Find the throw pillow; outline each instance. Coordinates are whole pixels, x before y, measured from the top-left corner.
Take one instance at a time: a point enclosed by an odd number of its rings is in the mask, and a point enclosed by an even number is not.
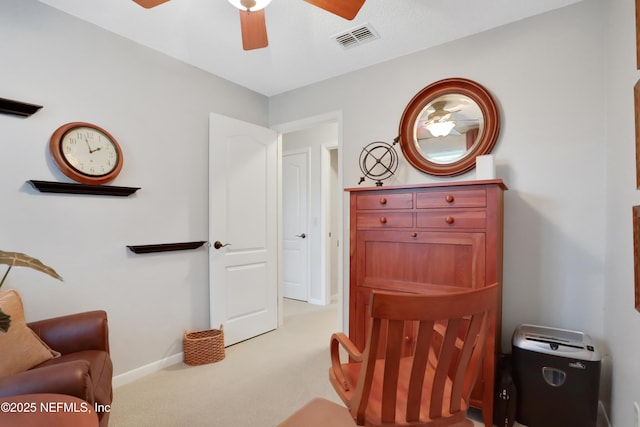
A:
[[[0,292],[0,309],[5,313],[11,316],[11,325],[7,333],[0,332],[0,376],[4,376],[13,374],[27,370],[45,361],[61,355],[50,348],[26,325],[23,307],[21,299],[18,293],[14,290]]]

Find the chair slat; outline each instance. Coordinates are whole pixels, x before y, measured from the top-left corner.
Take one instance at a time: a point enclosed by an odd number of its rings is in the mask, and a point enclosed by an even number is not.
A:
[[[468,338],[465,342],[465,347],[462,353],[456,378],[452,390],[451,411],[459,411],[462,399],[469,394],[479,372],[480,364],[485,347],[485,339],[476,339],[473,337],[486,337],[488,330],[489,316],[479,314],[473,316],[469,327]]]
[[[404,337],[404,321],[398,320],[393,320],[388,323],[385,357],[385,365],[382,389],[382,397],[381,418],[383,422],[391,422],[395,420],[396,416],[396,405],[400,365],[400,359],[402,348],[402,344]]]
[[[480,330],[481,324],[484,317],[479,315],[473,315],[468,325],[464,339],[463,347],[460,352],[455,371],[451,393],[451,402],[450,411],[453,412],[459,411],[463,394],[465,379],[469,371],[471,358],[472,354],[478,346],[475,338]]]
[[[437,359],[437,364],[435,372],[431,395],[431,400],[429,410],[429,417],[434,418],[442,416],[442,413],[446,383],[449,378],[449,372],[457,338],[458,330],[460,319],[449,319],[447,323],[447,327]]]
[[[430,349],[432,344],[434,328],[434,321],[421,321],[419,325],[409,385],[407,395],[406,418],[406,422],[417,422],[420,416],[425,373],[429,358]]]

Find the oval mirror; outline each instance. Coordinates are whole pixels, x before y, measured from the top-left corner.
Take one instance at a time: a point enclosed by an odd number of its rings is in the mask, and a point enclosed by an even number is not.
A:
[[[403,154],[412,166],[425,173],[440,176],[455,176],[466,172],[475,167],[475,156],[490,153],[497,140],[499,132],[499,114],[496,103],[488,91],[478,83],[462,78],[449,78],[431,84],[420,91],[407,105],[400,121],[399,140]]]

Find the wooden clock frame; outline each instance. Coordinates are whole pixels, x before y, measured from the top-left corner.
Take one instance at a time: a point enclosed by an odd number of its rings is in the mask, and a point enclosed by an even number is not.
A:
[[[104,129],[94,124],[85,122],[72,122],[61,126],[52,134],[49,146],[52,157],[59,169],[68,177],[80,183],[97,185],[109,182],[116,178],[123,166],[123,156],[121,148],[116,139],[108,132]],[[102,133],[113,142],[117,153],[116,167],[109,173],[102,175],[88,175],[78,170],[68,163],[62,152],[62,142],[65,135],[70,131],[79,127],[89,127]]]

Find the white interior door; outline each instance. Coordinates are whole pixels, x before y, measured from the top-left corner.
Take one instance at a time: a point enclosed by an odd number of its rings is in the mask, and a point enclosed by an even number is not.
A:
[[[210,114],[209,171],[209,240],[211,244],[210,253],[210,309],[211,327],[216,328],[224,324],[225,345],[230,345],[277,328],[277,323],[277,133],[272,130],[216,114]]]
[[[283,244],[283,297],[304,301],[308,301],[309,283],[309,259],[308,200],[308,152],[284,155],[282,162],[282,180]]]

